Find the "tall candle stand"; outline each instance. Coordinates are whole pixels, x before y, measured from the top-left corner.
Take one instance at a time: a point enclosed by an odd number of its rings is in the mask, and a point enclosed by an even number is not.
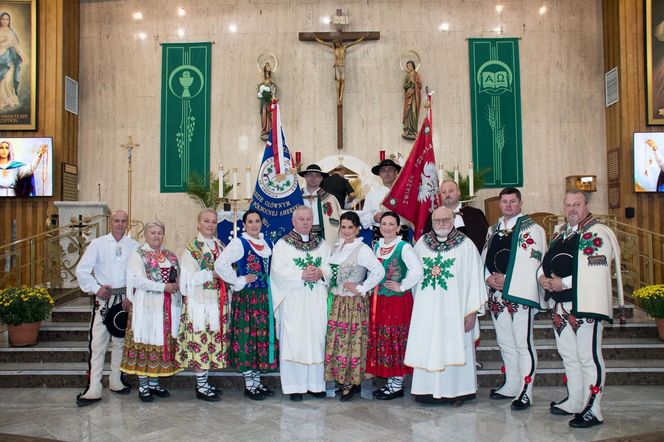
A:
[[[241,204],[243,207],[245,202],[246,203],[247,210],[251,204],[252,198],[236,198],[238,199],[230,198],[223,198],[221,199],[223,202],[227,202],[231,205],[231,209],[233,213],[233,237],[237,239],[238,221],[238,214]]]

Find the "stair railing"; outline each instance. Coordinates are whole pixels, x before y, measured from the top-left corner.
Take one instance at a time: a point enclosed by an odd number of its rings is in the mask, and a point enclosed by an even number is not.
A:
[[[629,292],[646,285],[664,283],[664,235],[618,221],[615,216],[603,215],[594,216],[612,229],[616,235],[621,249],[621,269],[624,288]],[[565,222],[564,215],[547,216],[544,221],[548,239],[553,236],[554,227]]]

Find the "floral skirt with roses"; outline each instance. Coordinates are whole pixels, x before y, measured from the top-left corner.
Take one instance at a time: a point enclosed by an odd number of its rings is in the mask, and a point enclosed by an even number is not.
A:
[[[334,295],[328,319],[328,325],[326,337],[325,358],[325,381],[335,381],[341,384],[359,385],[366,377],[366,362],[369,310],[369,298],[364,296],[338,296]]]
[[[182,371],[175,360],[175,339],[168,332],[166,342],[162,345],[154,345],[139,343],[135,342],[132,328],[133,316],[130,310],[128,317],[121,364],[120,368],[122,372],[142,376],[159,377],[170,376]]]
[[[271,364],[269,359],[270,337],[269,293],[267,289],[256,289],[246,288],[232,295],[232,311],[229,338],[230,343],[228,353],[229,366],[242,372],[250,370],[265,371],[276,371],[279,359],[278,350],[278,342],[274,339],[274,360]]]
[[[225,368],[227,365],[227,356],[228,342],[227,337],[223,334],[226,329],[228,310],[228,306],[224,305],[224,309],[221,322],[222,326],[222,331],[212,331],[207,326],[205,330],[195,331],[191,320],[188,313],[187,297],[183,297],[183,307],[180,322],[179,332],[177,340],[177,346],[176,361],[183,367],[188,367],[198,370],[212,370]]]

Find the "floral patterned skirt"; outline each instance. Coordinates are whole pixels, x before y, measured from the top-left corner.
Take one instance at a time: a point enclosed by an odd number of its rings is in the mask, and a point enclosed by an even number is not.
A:
[[[404,360],[413,305],[412,293],[408,291],[401,296],[380,296],[372,295],[367,356],[367,373],[380,377],[402,376],[412,373],[412,368],[404,365]]]
[[[227,367],[227,360],[228,340],[224,333],[227,327],[228,307],[224,306],[223,316],[221,322],[222,326],[222,330],[218,331],[211,331],[208,326],[205,330],[195,331],[188,311],[187,297],[183,297],[183,305],[177,342],[176,360],[183,368],[190,367],[199,370],[221,369]]]
[[[164,345],[153,345],[134,342],[132,324],[133,318],[131,310],[128,316],[128,320],[125,337],[121,365],[120,370],[125,373],[155,377],[162,377],[174,375],[182,370],[175,361],[175,339],[169,334]]]
[[[269,357],[270,339],[269,332],[269,295],[267,289],[244,289],[232,295],[232,312],[229,333],[230,346],[228,352],[229,366],[243,372],[249,370],[276,371],[278,366],[278,344],[275,337],[274,348],[274,361],[270,364]]]
[[[364,296],[333,296],[328,322],[325,352],[325,381],[336,381],[341,384],[349,384],[358,385],[365,379],[366,371],[366,360],[369,306],[369,298]]]

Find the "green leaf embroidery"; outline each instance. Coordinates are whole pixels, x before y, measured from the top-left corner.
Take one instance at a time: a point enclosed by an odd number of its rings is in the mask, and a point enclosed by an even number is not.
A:
[[[295,265],[303,270],[309,266],[309,265],[313,265],[315,267],[320,267],[322,261],[321,257],[316,257],[315,260],[310,253],[307,253],[304,259],[302,258],[294,258],[293,261]],[[305,281],[305,285],[311,290],[313,290],[315,286],[316,282],[309,281]]]
[[[424,268],[424,278],[421,286],[423,289],[430,286],[435,290],[437,285],[446,290],[448,289],[446,281],[454,276],[449,270],[455,262],[455,258],[443,260],[442,256],[438,254],[433,258],[425,257],[423,258]]]

